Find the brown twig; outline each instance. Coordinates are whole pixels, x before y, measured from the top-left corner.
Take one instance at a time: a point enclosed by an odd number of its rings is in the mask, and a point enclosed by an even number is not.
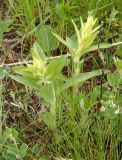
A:
[[[0,65],[0,67],[3,67],[5,65],[9,67],[18,66],[18,65],[31,64],[34,62],[32,61],[22,61],[24,62],[19,62],[7,64],[4,64]],[[59,58],[63,56],[69,57],[72,55],[68,53],[69,54],[63,55],[52,57],[46,58],[46,60],[50,60]],[[116,42],[118,43],[113,43],[109,48],[113,46],[115,46],[121,44],[122,44],[122,42]],[[97,50],[96,48],[95,50]]]
[[[24,61],[22,62],[17,62],[8,64],[4,64],[0,65],[0,67],[6,66],[11,67],[21,65],[28,64],[32,64],[34,62],[32,61]]]
[[[4,65],[8,66],[9,67],[21,65],[28,64],[32,64],[34,62],[32,61],[24,61],[22,62],[18,62],[7,64],[0,65],[0,67]]]
[[[13,63],[8,64],[4,64],[0,65],[0,67],[3,67],[5,65],[9,67],[17,66],[22,65],[32,64],[34,62],[30,60],[31,61],[25,61],[21,62],[21,61]],[[55,59],[59,58],[63,56],[68,57],[70,57],[70,54],[68,54],[64,55],[58,56],[46,58],[47,61],[54,59]]]

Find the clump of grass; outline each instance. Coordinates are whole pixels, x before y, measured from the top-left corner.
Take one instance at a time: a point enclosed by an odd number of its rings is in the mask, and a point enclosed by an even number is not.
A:
[[[65,55],[55,57],[47,58],[42,48],[36,42],[31,50],[32,52],[33,64],[28,64],[27,67],[23,66],[19,66],[13,67],[13,71],[18,74],[23,75],[21,76],[11,75],[10,77],[19,82],[29,87],[30,90],[34,90],[38,97],[39,97],[46,103],[46,107],[43,111],[41,110],[37,113],[40,120],[45,122],[48,127],[53,131],[54,140],[53,146],[54,150],[52,151],[57,155],[60,151],[60,154],[73,159],[90,159],[88,158],[97,159],[104,159],[108,156],[112,157],[115,156],[110,154],[113,150],[111,151],[111,141],[109,137],[114,136],[113,128],[110,133],[103,133],[104,127],[107,128],[110,126],[109,130],[115,126],[111,124],[111,117],[113,113],[110,115],[103,114],[99,112],[98,99],[100,88],[98,87],[96,91],[91,92],[96,96],[90,99],[82,92],[82,84],[87,80],[93,77],[98,76],[102,74],[102,70],[97,70],[85,73],[80,73],[81,68],[81,64],[84,62],[83,55],[92,49],[97,49],[99,46],[92,46],[92,44],[96,37],[97,37],[100,26],[93,28],[97,20],[90,15],[88,18],[86,23],[83,23],[82,19],[80,19],[81,27],[79,30],[75,23],[73,20],[73,24],[75,28],[77,38],[75,40],[71,38],[67,37],[66,40],[62,39],[58,34],[53,33],[56,37],[56,38],[69,48],[70,54],[65,56]],[[62,74],[61,72],[64,66],[68,66],[69,62],[68,55],[71,59],[70,65],[72,66],[71,73],[69,78]],[[116,125],[120,125],[118,115],[114,115],[114,119],[116,119]],[[104,45],[100,44],[99,48],[104,48],[113,46],[109,44]],[[94,106],[98,107],[98,112],[93,111]],[[115,62],[117,66],[121,64],[119,60]],[[116,151],[115,152],[118,152],[118,148],[114,148],[114,146],[112,146]],[[104,71],[104,74],[109,73],[109,71]],[[117,145],[119,145],[119,141],[117,139]],[[116,156],[118,157],[121,156],[117,153]],[[121,66],[119,66],[119,70],[121,70]],[[90,108],[90,103],[92,104]],[[58,147],[58,150],[55,148]],[[117,129],[118,132],[117,137],[119,132]]]

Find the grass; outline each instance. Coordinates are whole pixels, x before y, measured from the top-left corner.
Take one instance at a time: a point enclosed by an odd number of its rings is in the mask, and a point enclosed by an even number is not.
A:
[[[121,74],[122,69],[121,64],[121,44],[119,46],[88,53],[80,57],[76,64],[73,56],[72,61],[68,58],[67,66],[63,67],[63,76],[58,75],[58,80],[53,78],[51,87],[47,82],[46,86],[51,88],[44,90],[43,85],[41,86],[43,90],[37,94],[38,90],[33,90],[32,87],[37,85],[33,83],[31,87],[24,86],[11,79],[9,75],[13,74],[13,70],[4,67],[4,72],[7,72],[7,76],[4,78],[3,67],[0,71],[0,160],[7,160],[21,159],[30,160],[48,160],[52,159],[57,160],[71,160],[121,160],[122,154],[122,131],[121,127],[122,123],[121,108],[122,104],[121,85],[122,85]],[[100,0],[96,2],[92,0],[87,0],[83,1],[77,0],[58,1],[40,0],[22,0],[18,1],[10,0],[6,0],[5,2],[1,2],[0,21],[1,28],[0,29],[0,55],[2,64],[9,64],[20,61],[31,60],[31,55],[30,51],[35,41],[40,44],[45,53],[46,59],[53,57],[70,54],[68,48],[64,45],[60,43],[52,33],[56,33],[63,38],[72,37],[73,41],[76,37],[74,34],[74,28],[72,22],[72,18],[77,25],[79,29],[80,26],[79,17],[81,16],[84,22],[87,20],[88,12],[90,11],[92,15],[98,19],[97,24],[103,24],[95,41],[96,44],[100,44],[101,42],[110,43],[121,41],[122,24],[121,17],[121,0]],[[81,72],[97,70],[95,69],[102,69],[103,71],[102,75],[87,80],[83,83],[72,85],[73,80],[68,81],[66,78],[72,78],[74,75],[77,82],[77,76]],[[50,106],[55,107],[52,111],[56,116],[56,128],[52,121],[55,119],[48,114],[49,119],[46,119],[42,112],[50,113]],[[63,82],[67,82],[60,94],[56,91],[55,98],[53,94],[55,90],[60,90]],[[51,72],[48,66],[48,74],[51,77],[55,68],[52,63]],[[44,99],[44,95],[47,96],[47,93],[52,97],[47,100]],[[52,60],[47,61],[47,65],[54,61]],[[59,59],[60,64],[64,64],[66,62],[63,62]],[[38,70],[38,64],[36,67],[35,74]],[[10,41],[16,37],[17,41]],[[78,63],[83,59],[82,65]],[[110,70],[106,75],[105,70]],[[120,109],[118,114],[116,114],[117,109]],[[19,68],[18,73],[22,70]],[[74,63],[72,70],[72,62]],[[8,34],[13,33],[13,36]],[[36,60],[35,66],[38,62]],[[59,65],[56,67],[60,69]]]

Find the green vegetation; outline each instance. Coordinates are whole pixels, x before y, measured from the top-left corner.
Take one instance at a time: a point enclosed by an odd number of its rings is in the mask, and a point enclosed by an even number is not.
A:
[[[122,21],[121,0],[101,0],[97,1],[89,0],[62,1],[56,0],[52,1],[46,0],[5,0],[4,2],[0,1],[1,6],[0,17],[0,96],[0,159],[3,160],[121,160],[122,154],[122,61]]]

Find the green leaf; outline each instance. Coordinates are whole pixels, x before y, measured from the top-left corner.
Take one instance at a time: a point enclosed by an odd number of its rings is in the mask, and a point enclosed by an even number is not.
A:
[[[28,67],[22,66],[14,66],[16,67],[12,67],[12,71],[15,73],[22,75],[26,77],[33,77],[32,68],[31,71]]]
[[[15,158],[18,154],[18,150],[14,144],[10,145],[9,145],[6,152],[7,155],[10,155],[14,157],[15,155]]]
[[[39,81],[26,77],[20,76],[11,75],[10,77],[20,83],[31,88],[31,89],[35,89],[37,93],[37,95],[44,99],[45,101],[52,105],[56,104],[55,103],[55,93],[54,88],[52,84],[51,82],[50,84],[50,82],[43,85],[41,85],[41,81],[39,85]]]
[[[64,39],[57,34],[55,33],[52,34],[63,44],[70,49],[70,47]]]
[[[119,73],[111,73],[113,74],[108,74],[107,77],[108,82],[111,86],[116,87],[120,87],[122,84],[122,78]]]
[[[68,37],[66,37],[66,42],[70,48],[72,52],[73,50],[73,52],[77,49],[78,45],[77,47],[77,41],[75,41],[72,39]]]
[[[55,59],[50,62],[46,69],[46,73],[45,76],[46,76],[48,80],[55,78],[57,75],[58,77],[58,75],[64,66],[68,64],[67,63],[66,57],[62,57]]]
[[[90,97],[90,106],[92,106],[92,107],[98,102],[98,98],[100,94],[99,92],[99,88],[95,87],[97,88],[92,89],[94,90],[89,93]]]
[[[117,71],[120,71],[121,75],[122,73],[122,60],[118,58],[115,58],[114,56],[114,63],[116,66]]]
[[[6,75],[6,71],[2,69],[0,69],[0,79],[3,79]]]
[[[121,57],[122,57],[122,45],[118,45],[117,47],[116,54],[117,55]],[[122,36],[118,36],[120,37],[116,39],[117,44],[118,43],[122,42]]]
[[[6,132],[2,133],[4,134],[0,133],[0,148],[2,144],[2,147],[5,143],[8,137],[5,133]]]
[[[77,84],[82,82],[82,83],[89,79],[93,77],[102,75],[102,70],[95,70],[93,71],[84,73],[80,73],[79,75],[72,78],[66,81],[66,82],[60,90],[61,91],[66,89]],[[104,73],[108,73],[108,71],[104,71]]]
[[[2,66],[4,67],[0,67],[0,79],[2,79],[7,75],[7,71],[10,69],[6,66]]]
[[[28,68],[24,66],[14,66],[13,68],[12,66],[12,71],[16,72],[14,73],[23,74],[21,72],[22,70]]]
[[[8,154],[5,150],[2,154],[2,156],[3,156],[5,160],[16,160],[16,156],[13,154]]]
[[[22,84],[30,87],[34,89],[39,90],[39,84],[38,86],[37,81],[33,80],[33,79],[21,76],[10,75],[11,78],[18,82]]]
[[[45,56],[43,51],[39,45],[40,44],[35,43],[32,49],[31,49],[33,61],[33,65],[32,66],[33,70],[36,70],[33,72],[37,73],[41,73],[40,72],[42,73],[44,71],[45,67]],[[28,69],[30,66],[31,65],[28,65]]]
[[[56,4],[55,11],[56,9],[56,14],[61,18],[64,14],[64,8],[63,4],[57,2]]]
[[[33,65],[31,65],[27,67],[22,66],[18,66],[12,67],[12,70],[16,73],[22,75],[22,76],[36,81],[37,79],[37,82],[40,78],[40,77],[34,70]],[[37,71],[37,70],[36,69],[36,71]]]
[[[38,114],[40,119],[44,121],[49,128],[54,129],[56,126],[56,119],[55,115],[47,112],[48,113],[44,112],[39,112]]]
[[[32,49],[31,50],[33,55],[34,53],[34,56],[38,57],[39,56],[43,62],[44,60],[45,62],[45,56],[44,52],[41,47],[37,42],[35,42]]]
[[[18,136],[18,132],[14,129],[10,128],[7,128],[5,132],[5,133],[10,139],[15,140],[16,140]]]
[[[105,43],[99,43],[101,44],[96,44],[91,46],[87,51],[88,52],[100,49],[106,49],[120,44],[122,43],[115,43],[111,44]]]
[[[40,87],[39,92],[38,90],[37,95],[43,99],[51,105],[51,106],[55,104],[55,99],[56,101],[55,97],[55,93],[54,88],[52,84],[53,83],[48,83]]]
[[[59,43],[55,36],[52,34],[52,30],[50,26],[46,25],[42,25],[40,29],[38,34],[37,41],[41,46],[45,52],[47,52],[57,49],[59,47]]]
[[[22,158],[24,158],[25,157],[27,153],[28,145],[24,143],[22,143],[21,147],[20,145],[20,150],[19,151]]]

